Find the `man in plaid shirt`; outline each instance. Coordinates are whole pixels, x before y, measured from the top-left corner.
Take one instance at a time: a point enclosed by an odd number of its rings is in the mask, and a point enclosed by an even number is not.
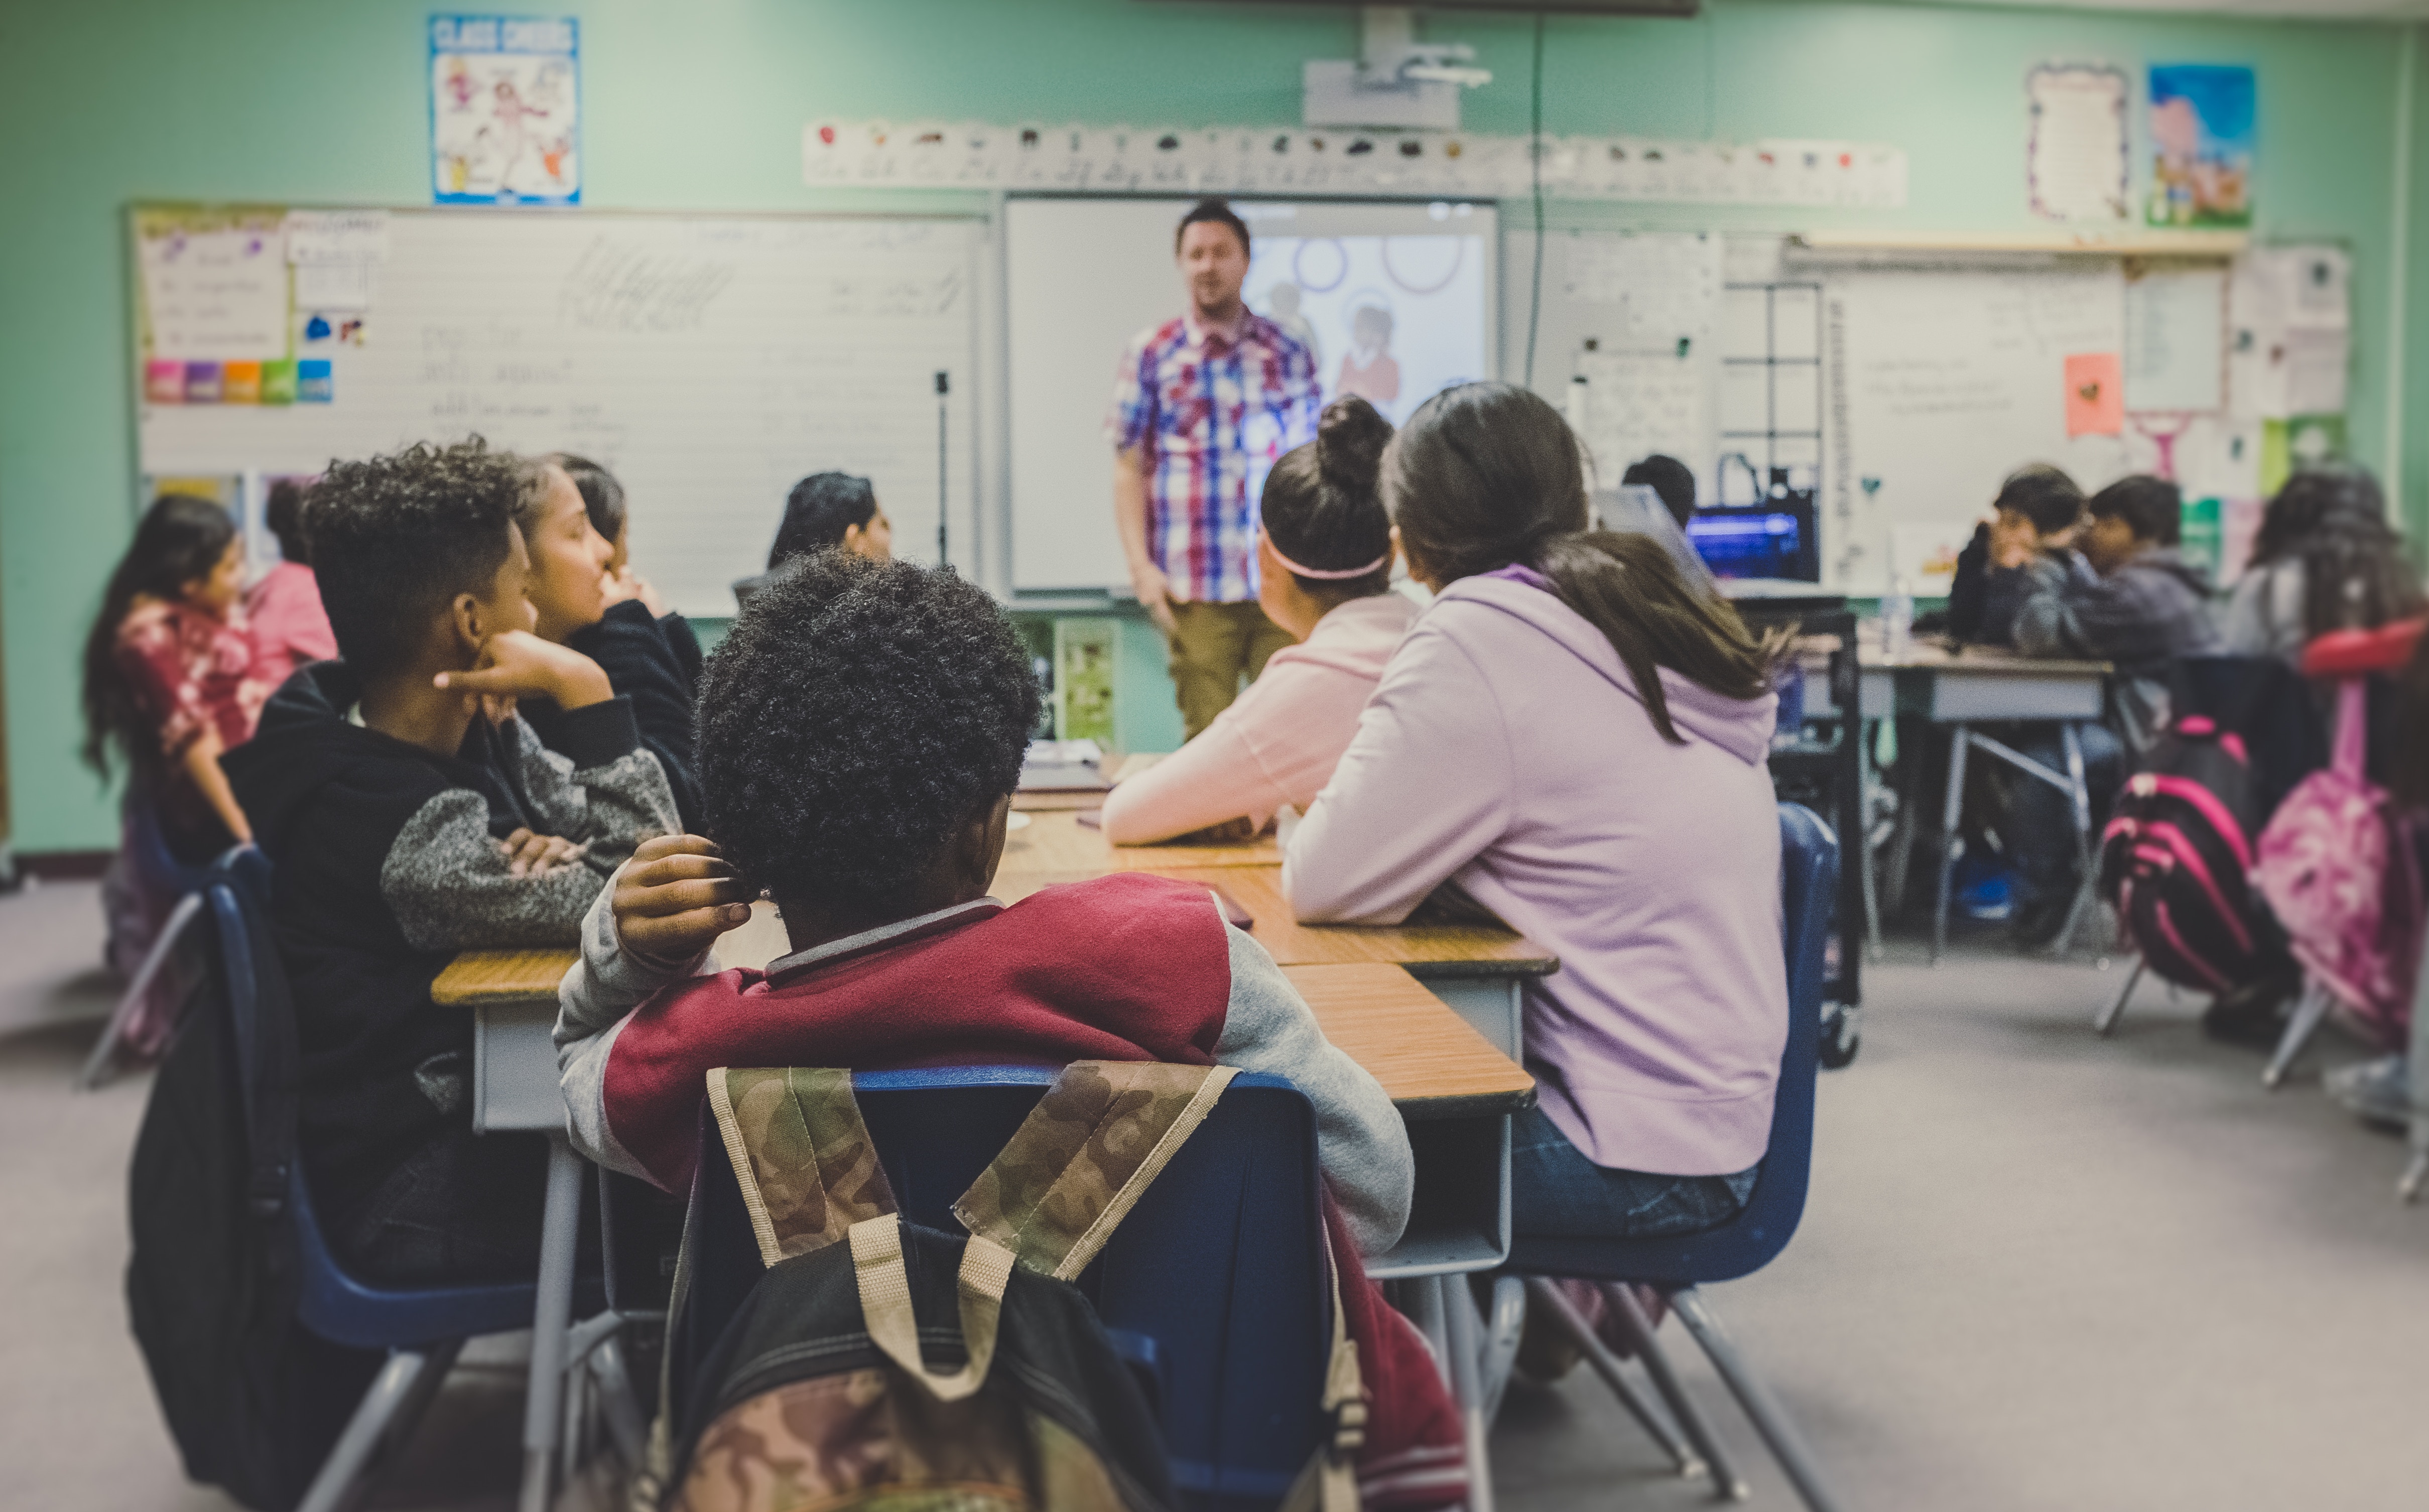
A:
[[[1225,202],[1210,197],[1190,209],[1176,232],[1176,256],[1191,300],[1188,314],[1139,334],[1123,357],[1106,432],[1117,454],[1114,485],[1115,513],[1134,592],[1168,640],[1177,695],[1189,738],[1203,730],[1289,638],[1258,606],[1257,502],[1265,474],[1283,453],[1314,439],[1322,398],[1308,348],[1278,324],[1247,309],[1240,293],[1250,264],[1248,228]]]

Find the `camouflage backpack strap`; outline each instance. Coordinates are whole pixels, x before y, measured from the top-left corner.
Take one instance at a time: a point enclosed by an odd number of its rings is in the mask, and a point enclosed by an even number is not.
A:
[[[717,1068],[705,1074],[710,1104],[767,1266],[842,1241],[855,1223],[897,1211],[895,1200],[852,1094],[850,1071],[793,1068],[752,1069]]]
[[[1233,1067],[1082,1060],[1066,1067],[992,1164],[954,1205],[953,1212],[972,1235],[1015,1255],[1024,1267],[1068,1281],[1082,1271],[1169,1160],[1212,1109],[1235,1073]]]

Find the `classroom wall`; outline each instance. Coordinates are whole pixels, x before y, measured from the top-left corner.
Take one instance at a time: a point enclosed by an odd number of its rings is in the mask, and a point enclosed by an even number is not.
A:
[[[74,760],[75,646],[135,511],[124,206],[138,197],[410,205],[427,200],[424,0],[87,1],[11,8],[0,26],[0,191],[16,217],[0,253],[0,609],[15,843],[32,852],[109,845],[116,828],[108,795]],[[2388,26],[1780,0],[1710,0],[1696,22],[1555,17],[1547,23],[1544,125],[1551,131],[1894,141],[1911,155],[1912,200],[1904,212],[1551,205],[1550,225],[1791,229],[1832,224],[1975,230],[2025,228],[2024,73],[2049,58],[2254,63],[2261,74],[2260,235],[2347,241],[2355,252],[2356,366],[2351,411],[2356,453],[2382,460],[2389,362],[2408,357],[2404,413],[2429,424],[2429,289],[2415,288],[2400,350],[2388,328],[2398,29]],[[587,199],[597,207],[757,210],[963,206],[954,194],[812,193],[801,187],[797,142],[805,119],[833,115],[1288,125],[1297,119],[1300,60],[1356,53],[1352,10],[1135,0],[559,0],[539,8],[582,18]],[[1471,130],[1525,130],[1531,22],[1451,11],[1428,25],[1476,45],[1496,82],[1468,99]],[[1126,703],[1167,697],[1149,657],[1132,656]],[[2415,183],[2429,183],[2429,121],[2416,114]],[[2413,499],[2429,492],[2429,460],[2417,447],[2404,473]]]

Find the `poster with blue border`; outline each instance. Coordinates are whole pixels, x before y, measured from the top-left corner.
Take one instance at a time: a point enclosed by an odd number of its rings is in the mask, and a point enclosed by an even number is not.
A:
[[[2146,214],[2149,224],[2166,226],[2240,227],[2253,224],[2253,173],[2256,143],[2256,82],[2250,67],[2209,65],[2153,65],[2148,72],[2149,120],[2154,170]]]
[[[429,42],[433,190],[436,204],[573,206],[581,201],[581,147],[577,20],[570,17],[447,15],[431,18]]]

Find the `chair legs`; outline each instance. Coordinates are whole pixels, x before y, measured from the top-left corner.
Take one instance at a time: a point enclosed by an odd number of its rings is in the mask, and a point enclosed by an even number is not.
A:
[[[1736,1470],[1712,1425],[1685,1391],[1653,1325],[1641,1307],[1632,1287],[1627,1284],[1605,1284],[1602,1288],[1608,1305],[1611,1307],[1662,1399],[1692,1446],[1710,1465],[1716,1496],[1730,1500],[1746,1500],[1751,1488]]]
[[[2306,979],[2304,991],[2262,1075],[2263,1086],[2273,1090],[2281,1084],[2326,1016],[2332,1002],[2330,991],[2317,981]]]
[[[1517,1276],[1502,1275],[1494,1279],[1486,1321],[1480,1371],[1483,1419],[1488,1427],[1496,1419],[1522,1339],[1526,1310],[1525,1283]]]
[[[2138,957],[2119,995],[2108,1006],[2095,1017],[2094,1025],[2096,1034],[2104,1038],[2110,1036],[2147,967],[2147,960]]]
[[[204,894],[198,890],[179,898],[123,995],[117,1002],[77,1076],[77,1090],[92,1091],[110,1079],[111,1062],[118,1044],[144,1001],[155,978],[165,966],[184,931],[204,906]]]
[[[1579,1348],[1587,1363],[1619,1399],[1621,1404],[1672,1460],[1681,1478],[1704,1474],[1708,1467],[1698,1454],[1680,1441],[1679,1436],[1622,1372],[1621,1362],[1548,1278],[1537,1276],[1527,1279],[1527,1292],[1530,1304],[1543,1306],[1555,1323]]]
[[[1670,1294],[1671,1306],[1710,1360],[1810,1512],[1839,1512],[1838,1504],[1823,1482],[1817,1465],[1784,1411],[1744,1362],[1706,1306],[1698,1289],[1691,1286]]]
[[[357,1504],[368,1486],[368,1473],[382,1450],[392,1450],[407,1437],[451,1368],[463,1341],[457,1339],[422,1352],[392,1351],[298,1506],[298,1512],[339,1512]]]

